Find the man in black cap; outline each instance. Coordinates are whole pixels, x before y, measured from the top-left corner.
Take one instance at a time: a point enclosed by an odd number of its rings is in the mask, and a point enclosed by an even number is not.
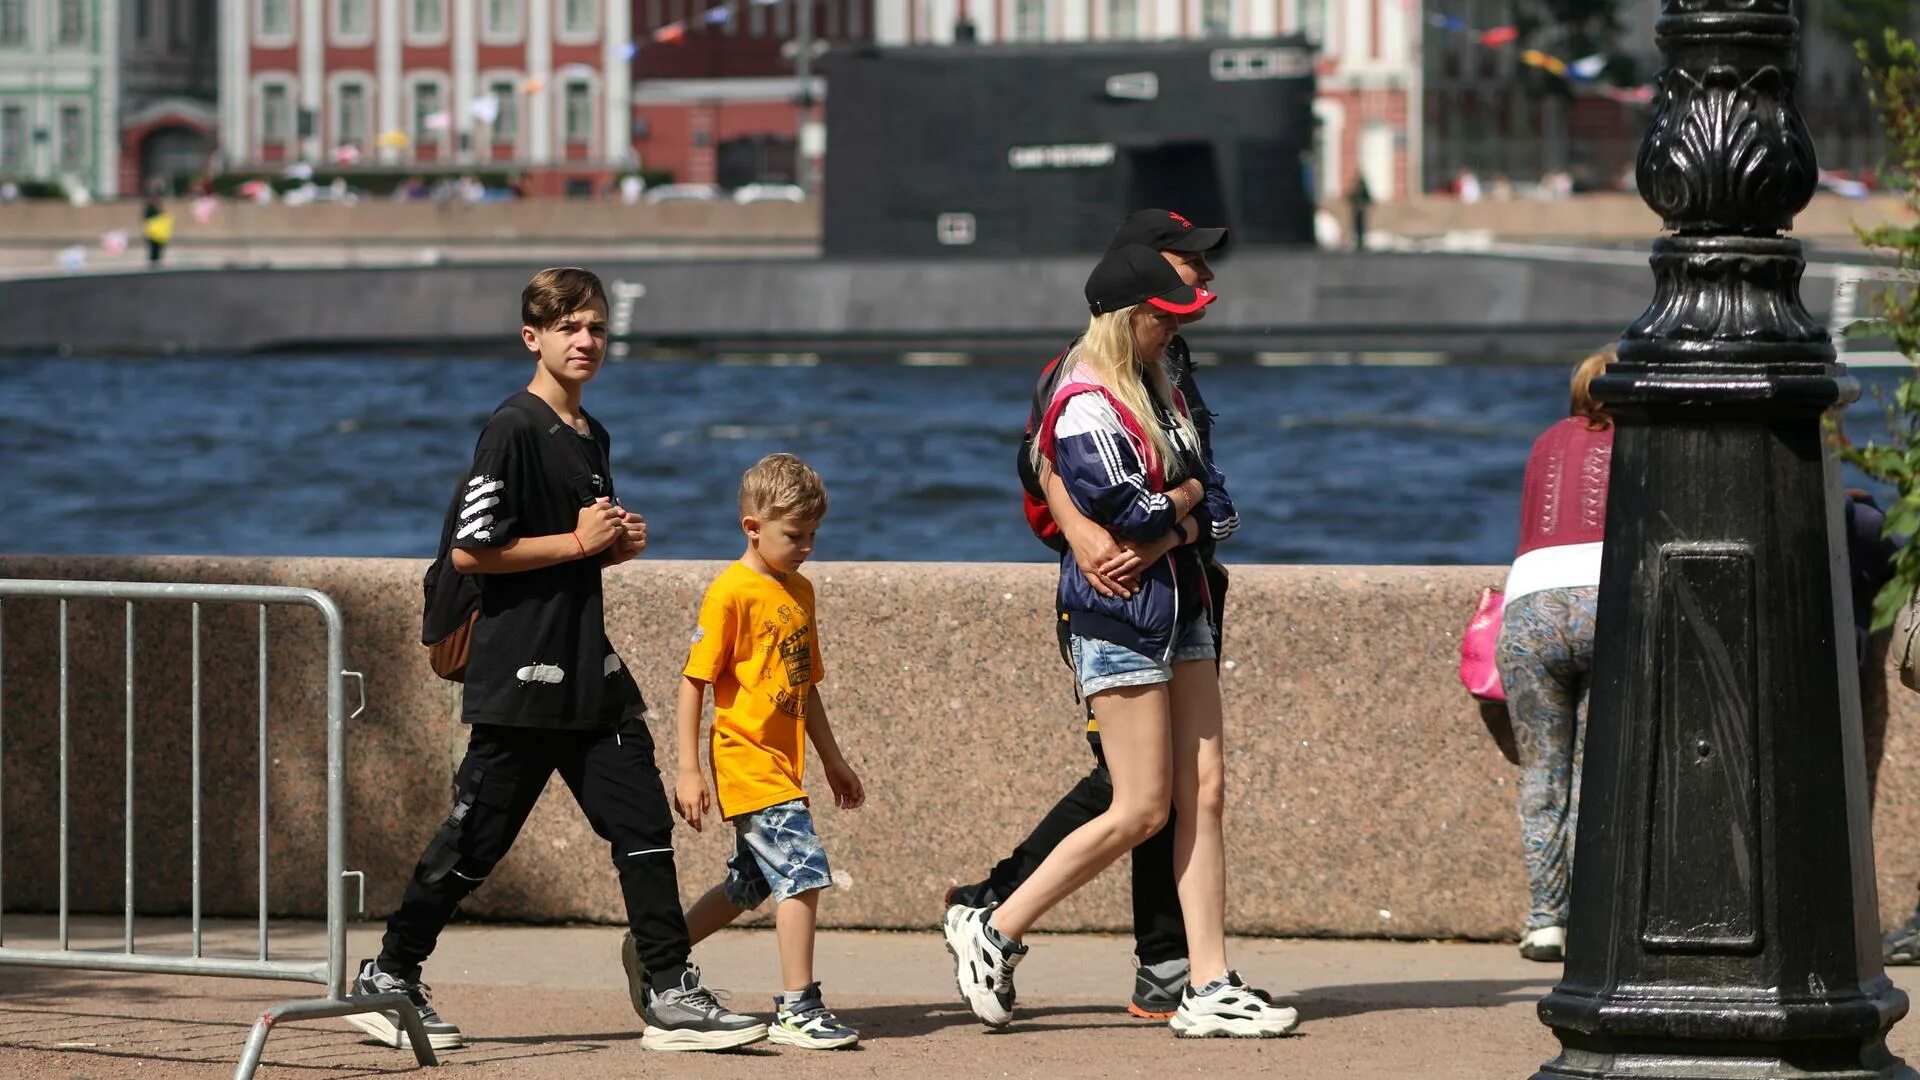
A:
[[[1166,827],[1132,851],[1132,904],[1136,946],[1136,982],[1127,1011],[1144,1019],[1167,1019],[1177,1009],[1188,980],[1188,947],[1173,868],[1173,824],[1170,817]],[[1090,709],[1087,737],[1097,763],[1046,814],[1027,837],[981,881],[948,889],[946,904],[986,908],[1009,896],[1066,836],[1110,807],[1114,792]],[[1138,562],[1106,530],[1078,513],[1055,477],[1040,478],[1032,472],[1027,442],[1023,440],[1020,456],[1021,476],[1031,502],[1043,502],[1058,530],[1042,532],[1042,539],[1057,550],[1071,547],[1079,567],[1094,589],[1108,595],[1130,595],[1138,586]],[[1178,213],[1151,208],[1129,215],[1111,238],[1108,252],[1131,244],[1158,251],[1188,286],[1206,286],[1215,277],[1206,256],[1227,242],[1226,228],[1198,228]],[[1184,338],[1176,334],[1166,352],[1170,378],[1184,396],[1207,457],[1211,459],[1211,415],[1195,385],[1192,356]],[[1215,560],[1210,542],[1200,551],[1213,601],[1214,637],[1219,643],[1227,574]],[[1028,433],[1031,439],[1061,373],[1065,350],[1041,373]],[[1205,308],[1182,320],[1197,321]]]

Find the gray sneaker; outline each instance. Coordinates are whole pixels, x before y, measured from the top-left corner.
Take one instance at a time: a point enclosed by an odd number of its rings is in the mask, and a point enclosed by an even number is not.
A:
[[[430,1003],[430,990],[424,983],[382,971],[372,959],[364,961],[350,991],[350,997],[395,992],[406,994],[418,1011],[430,1045],[435,1051],[461,1048],[465,1044],[460,1028],[442,1019]],[[345,1020],[385,1045],[400,1049],[411,1049],[411,1042],[396,1012],[385,1011],[348,1015]]]
[[[640,1043],[644,1048],[659,1051],[722,1050],[746,1045],[768,1038],[768,1026],[753,1017],[732,1012],[722,1005],[714,992],[700,984],[698,969],[689,965],[678,987],[658,993],[649,990],[644,1015],[647,1023]]]
[[[1882,944],[1883,950],[1883,964],[1889,966],[1906,966],[1920,963],[1920,911],[1916,911],[1902,924],[1884,936]]]

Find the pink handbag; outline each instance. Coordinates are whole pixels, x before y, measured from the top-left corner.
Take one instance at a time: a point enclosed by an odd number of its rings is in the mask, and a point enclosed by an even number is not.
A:
[[[1502,702],[1506,700],[1495,662],[1496,644],[1502,625],[1503,593],[1499,588],[1485,587],[1481,592],[1473,615],[1462,638],[1459,678],[1472,696],[1482,701]]]

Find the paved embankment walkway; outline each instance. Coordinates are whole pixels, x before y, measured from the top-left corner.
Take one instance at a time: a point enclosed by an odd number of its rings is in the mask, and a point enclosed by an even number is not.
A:
[[[1533,1005],[1557,977],[1559,968],[1520,960],[1512,945],[1243,939],[1233,942],[1234,962],[1254,981],[1297,1005],[1304,1018],[1298,1037],[1263,1042],[1174,1040],[1162,1025],[1133,1019],[1121,1009],[1130,979],[1129,940],[1103,935],[1039,936],[1020,973],[1021,1009],[1007,1032],[986,1035],[957,1001],[941,940],[932,933],[823,932],[816,965],[831,1003],[864,1033],[860,1049],[831,1053],[759,1046],[728,1054],[662,1055],[644,1051],[620,981],[616,928],[461,925],[449,929],[427,974],[437,1006],[469,1035],[468,1049],[445,1053],[443,1078],[561,1080],[668,1075],[678,1078],[944,1076],[1061,1078],[1279,1075],[1293,1078],[1421,1076],[1429,1080],[1525,1077],[1558,1047],[1536,1018]],[[258,1008],[306,993],[296,984],[11,968],[0,982],[0,1076],[15,1078],[228,1078]],[[370,1077],[415,1073],[410,1055],[363,1042],[342,1020],[284,1025],[269,1040],[261,1078]],[[779,979],[774,942],[766,931],[728,931],[696,950],[710,984],[731,989],[735,1007],[765,1014]],[[226,923],[208,935],[209,949],[249,949],[253,925]],[[275,928],[279,947],[315,951],[320,937],[312,923]],[[89,919],[74,936],[118,948],[118,922]],[[1896,1026],[1891,1044],[1910,1061],[1920,1057],[1920,1025]],[[364,925],[351,932],[350,957],[376,950],[378,927]],[[19,945],[22,919],[10,918],[7,941]],[[153,948],[179,944],[155,937]]]

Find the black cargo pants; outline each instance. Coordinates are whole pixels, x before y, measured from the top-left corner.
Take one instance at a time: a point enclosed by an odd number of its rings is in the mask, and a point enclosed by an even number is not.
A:
[[[510,848],[551,775],[558,770],[595,832],[609,843],[639,955],[650,971],[669,971],[687,963],[690,947],[680,901],[671,841],[672,818],[655,761],[653,739],[642,721],[634,720],[618,732],[577,732],[482,725],[472,726],[468,750],[457,772],[455,805],[417,865],[398,910],[390,917],[379,960],[382,969],[415,978],[460,901],[482,884]]]

